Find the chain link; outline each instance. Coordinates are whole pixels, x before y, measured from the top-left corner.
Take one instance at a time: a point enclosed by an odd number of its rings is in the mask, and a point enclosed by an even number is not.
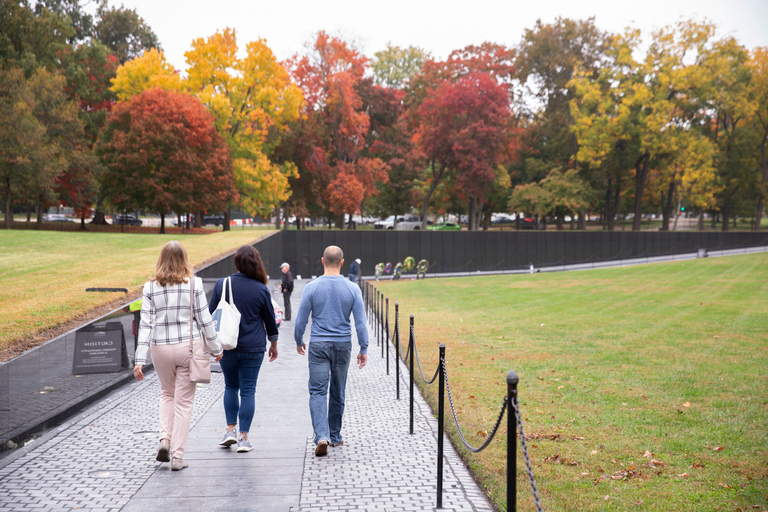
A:
[[[534,477],[531,465],[523,428],[522,419],[519,408],[519,402],[517,396],[515,395],[512,401],[512,405],[516,419],[518,429],[527,472],[536,507],[537,512],[543,512],[543,510]]]
[[[464,436],[456,415],[448,378],[445,360],[442,360],[442,367],[446,388],[453,417],[459,435],[465,447],[472,452],[477,453],[486,448],[491,442],[497,432],[507,407],[507,398],[505,397],[498,417],[492,431],[488,436],[485,442],[481,446],[476,448],[468,444]]]
[[[416,363],[420,373],[422,379],[426,384],[430,384],[434,382],[438,375],[440,370],[440,363],[437,367],[434,376],[429,380],[427,380],[424,374],[420,365],[420,361],[418,356],[418,352],[416,348],[415,339],[413,345]]]

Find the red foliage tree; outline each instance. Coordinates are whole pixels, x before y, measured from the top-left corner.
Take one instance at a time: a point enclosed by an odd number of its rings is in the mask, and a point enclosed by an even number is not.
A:
[[[237,200],[229,147],[216,130],[213,117],[195,96],[156,88],[133,97],[129,102],[118,104],[109,117],[98,144],[98,152],[106,166],[103,193],[117,209],[139,208],[161,213],[161,234],[164,230],[165,216],[173,212],[220,210],[230,201]]]
[[[431,174],[429,188],[424,199],[423,214],[424,229],[430,200],[441,179],[449,172],[457,172],[457,183],[471,199],[481,200],[486,188],[495,177],[494,168],[505,153],[510,115],[509,99],[506,86],[497,82],[492,76],[486,73],[473,72],[452,82],[444,81],[414,112],[419,124],[413,139],[428,160]]]
[[[291,185],[298,199],[305,201],[316,213],[336,216],[338,226],[342,222],[344,213],[352,214],[361,210],[364,199],[378,193],[377,183],[388,179],[384,162],[371,163],[371,158],[361,160],[366,140],[370,133],[370,117],[364,109],[359,90],[368,59],[339,39],[320,31],[308,55],[293,58],[288,65],[296,82],[303,90],[306,101],[303,118],[295,125],[285,145],[290,148],[294,155],[302,155],[304,160],[300,164],[300,178]],[[341,197],[344,191],[349,193],[350,197]],[[345,179],[351,183],[342,183]]]

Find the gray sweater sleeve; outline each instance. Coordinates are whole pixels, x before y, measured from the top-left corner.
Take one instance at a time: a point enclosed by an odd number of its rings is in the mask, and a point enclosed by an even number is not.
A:
[[[367,354],[367,350],[369,342],[368,337],[368,331],[366,323],[364,304],[360,288],[353,284],[355,298],[353,306],[353,313],[360,350],[360,354]]]

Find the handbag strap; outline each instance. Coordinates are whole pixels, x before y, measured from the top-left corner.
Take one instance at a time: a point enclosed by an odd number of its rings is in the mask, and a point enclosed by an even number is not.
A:
[[[190,278],[190,339],[189,346],[190,354],[193,354],[193,315],[194,293],[194,276]]]
[[[232,289],[232,284],[231,277],[228,277],[227,279],[229,291],[229,304],[233,306],[234,304],[234,299]]]

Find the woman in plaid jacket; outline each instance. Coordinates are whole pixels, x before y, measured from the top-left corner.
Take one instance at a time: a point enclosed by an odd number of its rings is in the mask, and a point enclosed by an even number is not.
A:
[[[189,373],[190,357],[189,343],[191,328],[193,337],[200,339],[202,330],[207,349],[220,361],[223,351],[216,334],[208,306],[201,279],[195,277],[185,249],[179,242],[171,241],[164,245],[157,261],[155,277],[144,285],[138,340],[135,359],[134,375],[140,382],[144,377],[142,367],[146,364],[149,351],[161,385],[160,408],[160,441],[156,459],[161,462],[171,462],[171,469],[176,471],[189,466],[183,457],[187,441],[196,384],[190,381]],[[194,279],[193,322],[190,316],[191,278]]]

